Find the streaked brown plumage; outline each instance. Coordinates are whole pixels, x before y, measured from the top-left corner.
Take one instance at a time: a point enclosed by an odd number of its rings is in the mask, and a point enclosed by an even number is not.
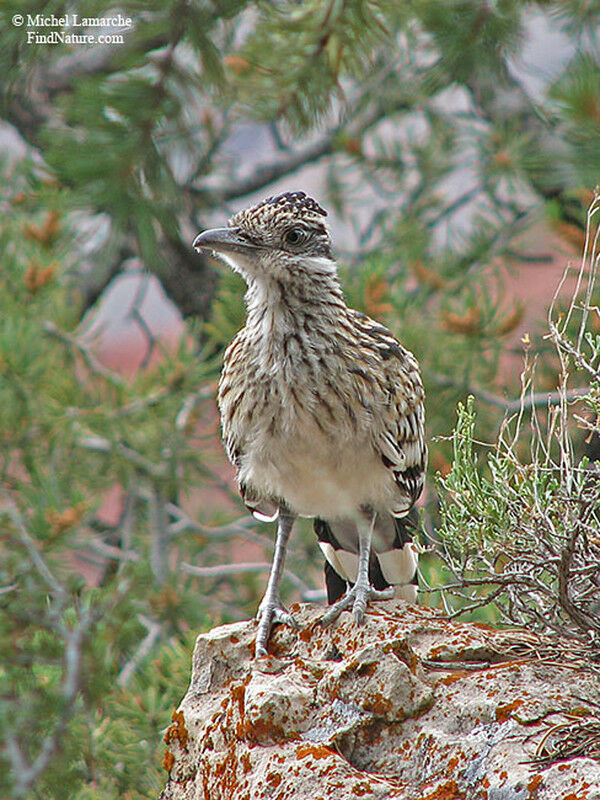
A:
[[[294,622],[279,601],[278,586],[287,539],[296,515],[316,517],[315,527],[323,550],[337,580],[328,575],[329,600],[339,597],[348,582],[356,582],[352,590],[324,618],[329,622],[351,604],[360,623],[369,597],[390,597],[389,584],[412,584],[417,562],[403,520],[422,491],[427,452],[424,436],[424,394],[417,361],[383,326],[345,305],[322,208],[301,191],[273,197],[232,217],[227,228],[204,232],[193,243],[199,249],[211,249],[247,280],[247,322],[226,350],[218,398],[227,453],[237,469],[240,490],[248,507],[262,519],[279,519],[278,545],[267,593],[260,609],[256,653],[264,653],[272,621]]]

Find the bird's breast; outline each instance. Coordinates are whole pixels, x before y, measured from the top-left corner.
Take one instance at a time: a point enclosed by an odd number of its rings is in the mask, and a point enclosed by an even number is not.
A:
[[[240,463],[239,482],[251,485],[255,490],[267,497],[282,498],[294,513],[305,516],[335,517],[353,514],[359,506],[377,503],[387,506],[396,490],[389,473],[367,440],[343,442],[333,442],[313,426],[312,437],[291,438],[281,437],[256,438],[255,446],[248,449]]]
[[[251,486],[259,495],[284,499],[291,509],[301,515],[330,517],[353,513],[359,505],[377,502],[387,506],[396,491],[392,477],[374,448],[368,411],[353,399],[317,383],[293,384],[275,379],[248,387],[237,404],[235,412],[229,417],[227,404],[222,407],[225,438],[243,442],[238,465],[240,483]]]

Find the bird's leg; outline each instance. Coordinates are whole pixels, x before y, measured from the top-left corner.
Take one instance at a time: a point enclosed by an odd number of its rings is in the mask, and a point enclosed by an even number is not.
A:
[[[392,586],[382,590],[377,590],[372,587],[369,580],[369,567],[372,535],[376,519],[376,512],[374,512],[370,523],[368,525],[362,516],[357,519],[357,524],[359,536],[359,558],[356,582],[350,591],[340,600],[331,607],[321,620],[321,624],[325,626],[330,624],[338,618],[341,612],[352,606],[355,620],[358,625],[362,624],[368,601],[373,599],[382,600],[389,599],[394,596],[394,590]]]
[[[283,623],[297,630],[298,626],[291,614],[287,611],[281,602],[279,594],[279,585],[283,571],[287,544],[295,518],[287,509],[280,508],[278,520],[278,529],[274,555],[266,591],[257,613],[258,627],[256,639],[255,653],[256,657],[267,655],[267,645],[271,629],[274,623]]]

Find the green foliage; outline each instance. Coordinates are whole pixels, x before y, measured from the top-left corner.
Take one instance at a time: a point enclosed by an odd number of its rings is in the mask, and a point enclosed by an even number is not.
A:
[[[475,552],[485,558],[498,551],[500,544],[509,552],[519,547],[518,540],[519,528],[511,514],[511,500],[522,491],[525,506],[531,503],[531,485],[521,486],[521,476],[517,475],[515,462],[494,452],[490,453],[485,461],[487,468],[486,473],[482,472],[475,450],[475,423],[474,398],[469,396],[466,405],[459,403],[457,424],[453,436],[453,449],[452,468],[441,481],[444,497],[449,499],[442,504],[442,521],[445,540],[450,548],[460,547],[461,551]],[[501,495],[497,490],[500,486],[505,490]]]
[[[42,765],[36,791],[47,796],[72,796],[94,781],[99,758],[110,764],[109,754],[98,756],[103,732],[110,728],[110,743],[133,736],[121,753],[121,772],[130,780],[144,758],[147,786],[136,780],[141,798],[154,796],[159,783],[159,762],[149,760],[162,727],[169,723],[169,709],[185,686],[183,664],[179,683],[165,687],[166,675],[158,670],[150,685],[136,675],[143,700],[135,733],[115,717],[119,702],[125,704],[125,684],[118,681],[128,663],[137,663],[150,627],[155,644],[170,640],[170,653],[189,647],[189,627],[197,631],[214,623],[214,614],[198,595],[195,579],[174,573],[159,548],[168,531],[158,529],[153,510],[157,497],[172,497],[180,490],[182,470],[188,482],[205,474],[203,454],[174,422],[187,397],[215,375],[214,365],[186,343],[154,369],[129,382],[95,364],[73,328],[79,316],[76,288],[69,276],[70,237],[67,198],[42,176],[28,175],[14,181],[20,190],[4,189],[0,247],[4,253],[0,305],[0,400],[3,410],[0,425],[0,605],[1,676],[0,725],[4,746],[19,754],[34,769]],[[128,488],[132,514],[127,524],[112,528],[97,515],[106,491],[117,483]],[[183,533],[178,539],[179,559],[201,562],[205,543],[196,535]],[[30,785],[16,782],[3,755],[0,793],[29,796]],[[122,784],[111,779],[100,797],[122,797]],[[106,557],[122,543],[131,558],[113,561]],[[139,739],[142,729],[147,732],[145,750]]]
[[[113,690],[107,697],[102,714],[98,713],[90,722],[83,744],[81,762],[90,771],[92,780],[73,795],[73,800],[117,799],[127,796],[135,800],[157,797],[164,784],[164,773],[161,768],[165,747],[163,739],[164,730],[170,722],[173,710],[181,701],[181,689],[188,684],[191,660],[196,630],[179,639],[174,639],[160,645],[153,654],[142,663],[126,689]]]
[[[570,163],[579,179],[585,186],[591,175],[595,181],[600,180],[600,148],[598,140],[598,130],[600,126],[600,59],[592,53],[577,53],[568,64],[564,72],[551,88],[550,97],[558,105],[565,128],[566,139],[571,145]]]
[[[453,435],[454,456],[450,473],[438,478],[441,502],[441,524],[436,532],[442,546],[439,557],[446,570],[445,582],[446,602],[453,608],[453,597],[459,598],[455,609],[474,609],[492,605],[499,621],[505,624],[517,624],[545,633],[559,633],[591,646],[598,631],[598,604],[595,589],[600,571],[598,540],[594,533],[600,525],[600,483],[596,470],[590,468],[586,459],[570,465],[559,415],[552,415],[546,442],[534,439],[530,461],[517,457],[515,446],[521,433],[519,417],[513,430],[505,429],[480,463],[476,454],[475,415],[473,397],[465,405],[459,404],[457,425]]]
[[[222,268],[222,273],[212,306],[210,319],[206,324],[205,329],[212,343],[219,348],[224,348],[244,325],[245,319],[245,310],[241,300],[246,291],[246,286],[241,276],[226,268]]]
[[[502,58],[508,54],[514,54],[522,42],[522,4],[517,0],[501,0],[493,5],[483,5],[475,0],[453,0],[444,4],[443,13],[440,3],[435,0],[425,0],[416,4],[424,26],[432,35],[443,56],[438,65],[459,82],[468,81],[475,71],[488,68],[498,71],[502,66]]]
[[[363,0],[353,0],[345,3],[310,0],[301,4],[290,2],[276,4],[264,3],[257,23],[240,52],[238,62],[240,98],[248,110],[262,119],[270,120],[283,116],[294,130],[301,131],[309,127],[330,110],[342,77],[365,78],[374,65],[374,56],[379,46],[393,46],[393,34],[405,13],[399,4],[383,0],[368,3]],[[262,102],[256,105],[257,92],[261,94]]]
[[[453,464],[447,475],[438,477],[441,505],[441,524],[436,532],[442,545],[440,557],[453,578],[446,588],[473,609],[493,603],[502,622],[522,625],[548,633],[559,633],[593,649],[597,647],[599,624],[598,583],[600,576],[600,477],[595,465],[578,455],[573,442],[574,422],[588,429],[590,438],[598,436],[598,396],[600,392],[600,337],[588,329],[598,309],[592,296],[598,269],[598,218],[600,198],[597,194],[588,213],[588,236],[594,243],[583,255],[579,277],[568,311],[550,322],[549,338],[555,348],[560,368],[555,404],[548,403],[547,412],[536,410],[533,367],[529,367],[522,376],[521,406],[514,416],[505,420],[495,441],[481,454],[475,431],[476,419],[473,397],[458,405],[458,420],[453,436]],[[572,368],[588,374],[589,388],[574,392],[567,389]],[[524,429],[529,416],[529,433]]]
[[[214,293],[214,273],[190,247],[194,231],[286,181],[296,183],[297,169],[316,163],[325,181],[323,201],[352,229],[358,245],[336,241],[348,303],[386,323],[419,358],[425,374],[432,471],[441,471],[442,521],[433,489],[423,516],[429,538],[441,539],[443,559],[429,551],[422,560],[423,574],[433,587],[453,581],[459,596],[443,598],[453,609],[466,604],[480,620],[550,626],[586,638],[587,584],[580,570],[586,530],[574,510],[584,508],[596,520],[594,472],[577,456],[566,471],[563,455],[581,450],[577,440],[526,451],[533,433],[498,427],[508,397],[519,396],[519,385],[503,387],[499,358],[520,320],[521,308],[506,301],[498,264],[519,263],[517,237],[531,221],[546,217],[564,235],[582,236],[587,191],[599,180],[597,10],[594,3],[452,0],[250,3],[244,0],[201,3],[123,1],[118,10],[135,21],[122,44],[103,51],[26,44],[25,29],[10,24],[12,14],[65,14],[65,5],[8,2],[2,5],[1,112],[44,159],[4,170],[0,234],[0,564],[1,794],[25,797],[155,797],[160,789],[160,733],[187,682],[192,634],[214,623],[253,613],[264,575],[226,576],[217,572],[195,577],[186,566],[219,567],[234,535],[262,543],[260,526],[232,518],[243,510],[215,468],[214,384],[220,352],[243,323],[242,280],[223,269]],[[131,255],[156,273],[185,313],[202,313],[177,351],[129,381],[97,364],[78,329],[84,307]],[[532,102],[515,74],[531,9],[548,21],[557,21],[578,50],[544,95]],[[108,234],[85,252],[73,229],[73,213],[103,216]],[[271,136],[275,149],[258,166],[238,138],[249,121]],[[302,525],[287,566],[304,577],[316,549],[309,524]],[[574,609],[555,597],[565,582],[556,560],[565,557],[576,571]],[[122,491],[121,519],[109,524],[99,511],[107,490]],[[549,381],[561,370],[546,341],[537,348]],[[204,492],[190,519],[182,514],[181,504],[193,486]],[[107,8],[97,0],[84,0],[76,9],[81,16],[101,16]],[[16,753],[37,771],[29,781],[15,779]],[[597,333],[587,332],[585,364],[597,364]],[[596,381],[585,401],[592,416],[600,413]],[[203,500],[216,485],[222,494],[210,512]],[[574,312],[565,338],[579,347]],[[449,442],[450,420],[460,400],[459,426]],[[473,393],[477,396],[477,438],[495,443],[486,449],[476,441]],[[579,531],[571,555],[564,548],[573,530]]]

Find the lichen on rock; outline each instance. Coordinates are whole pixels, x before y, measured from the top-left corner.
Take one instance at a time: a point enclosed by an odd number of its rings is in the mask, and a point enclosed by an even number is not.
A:
[[[301,631],[277,628],[271,640],[271,656],[256,661],[253,656],[254,622],[222,626],[197,637],[190,687],[174,717],[164,763],[170,774],[161,800],[338,800],[344,798],[427,800],[594,800],[600,799],[600,764],[591,751],[563,761],[535,760],[555,727],[574,717],[597,713],[600,701],[599,674],[576,660],[544,658],[545,651],[555,654],[555,646],[526,632],[495,631],[484,626],[450,621],[433,611],[390,600],[369,609],[366,625],[358,628],[346,612],[331,630],[318,626],[320,610],[310,605],[293,609]]]

